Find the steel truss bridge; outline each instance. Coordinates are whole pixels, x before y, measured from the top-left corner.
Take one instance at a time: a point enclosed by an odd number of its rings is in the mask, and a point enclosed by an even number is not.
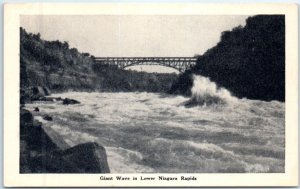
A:
[[[123,69],[127,67],[139,65],[157,65],[164,66],[176,69],[180,72],[184,72],[185,70],[189,69],[196,64],[197,58],[195,57],[95,57],[94,60],[97,63],[109,65],[114,65],[119,67],[119,68]]]

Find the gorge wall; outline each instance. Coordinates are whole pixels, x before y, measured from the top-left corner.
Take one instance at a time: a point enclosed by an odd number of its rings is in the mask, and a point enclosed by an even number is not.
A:
[[[245,97],[250,99],[273,100],[285,101],[285,19],[284,15],[260,15],[247,18],[245,27],[238,26],[230,31],[224,31],[221,35],[220,42],[214,47],[206,51],[203,55],[198,57],[196,66],[192,69],[185,72],[179,78],[172,86],[171,93],[176,94],[191,95],[191,88],[193,84],[192,74],[196,74],[204,76],[217,83],[219,87],[224,87],[230,90],[236,96],[241,98]]]
[[[34,86],[44,86],[55,92],[61,92],[70,90],[79,91],[107,91],[111,92],[128,91],[166,92],[169,90],[172,84],[177,78],[177,74],[167,74],[151,73],[123,70],[113,66],[96,64],[93,60],[93,56],[88,53],[81,53],[75,48],[70,48],[67,42],[51,41],[43,40],[39,34],[27,33],[24,28],[20,28],[20,67],[21,89],[23,89]]]

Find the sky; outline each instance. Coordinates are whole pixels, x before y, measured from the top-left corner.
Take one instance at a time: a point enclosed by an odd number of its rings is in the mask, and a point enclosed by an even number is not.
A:
[[[245,26],[245,20],[248,16],[242,16],[236,15],[232,16],[220,15],[152,15],[97,15],[93,16],[87,15],[49,15],[31,15],[29,16],[21,16],[20,25],[25,28],[27,32],[40,33],[42,38],[46,40],[54,40],[67,41],[71,47],[75,47],[81,52],[87,52],[97,57],[129,57],[182,56],[191,57],[195,55],[201,55],[219,42],[222,31],[230,30],[234,27],[241,25]]]

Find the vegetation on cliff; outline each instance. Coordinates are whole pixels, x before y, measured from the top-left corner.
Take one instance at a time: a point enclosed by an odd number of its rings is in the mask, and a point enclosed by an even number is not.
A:
[[[109,91],[113,92],[122,91],[136,91],[159,92],[167,92],[170,88],[173,82],[177,78],[177,74],[164,74],[140,72],[120,69],[116,67],[105,65],[96,64],[89,53],[81,53],[75,48],[70,48],[68,42],[52,41],[43,40],[39,34],[27,33],[22,27],[20,30],[20,67],[21,89],[25,89],[34,86],[41,86],[46,87],[55,92],[60,92],[69,90],[82,91]]]
[[[285,17],[282,15],[259,15],[247,18],[245,27],[238,26],[230,31],[226,31],[222,33],[220,42],[214,47],[206,51],[203,55],[198,57],[197,64],[193,69],[187,71],[181,75],[176,83],[172,86],[171,93],[178,94],[191,95],[191,88],[193,84],[192,75],[197,74],[204,76],[217,83],[219,87],[224,87],[230,90],[236,97],[246,97],[250,99],[271,100],[276,100],[285,101]]]

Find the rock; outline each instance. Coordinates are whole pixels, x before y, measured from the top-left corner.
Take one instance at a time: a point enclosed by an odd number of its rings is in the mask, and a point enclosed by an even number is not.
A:
[[[27,103],[31,103],[31,95],[32,95],[30,91],[27,89],[22,88],[21,90],[20,88],[20,103],[21,105]]]
[[[29,111],[25,109],[21,109],[20,112],[20,173],[32,173],[34,169],[34,163],[32,163],[33,157],[42,154],[48,154],[53,151],[56,150],[60,150],[57,146],[47,134],[39,121],[34,120],[32,115]]]
[[[35,127],[42,127],[42,123],[41,122],[37,120],[33,120],[33,122],[32,126]]]
[[[51,116],[47,115],[46,115],[42,118],[45,120],[49,121],[53,121],[53,118]]]
[[[22,108],[21,110],[20,108],[20,129],[21,133],[24,133],[24,129],[29,126],[32,126],[33,122],[33,116],[30,111],[27,110]]]
[[[25,97],[21,95],[20,98],[20,104],[23,105],[25,104]]]
[[[36,108],[35,106],[34,111],[39,112],[39,108],[37,106]]]
[[[43,127],[41,122],[34,120],[32,115],[27,109],[20,109],[20,126],[21,130],[20,143],[20,173],[109,173],[110,171],[107,160],[106,152],[104,148],[96,143],[88,143],[80,144],[71,148],[65,143],[61,137],[49,128]],[[52,117],[45,115],[46,120],[52,120]]]
[[[75,164],[74,164],[63,159],[63,157],[59,154],[63,153],[59,150],[60,151],[54,151],[49,153],[41,154],[37,155],[37,156],[32,158],[27,161],[30,172],[31,173],[80,173],[80,171]]]
[[[58,101],[62,101],[64,100],[60,97],[48,97],[53,99],[51,100],[54,102]]]
[[[29,111],[25,109],[21,108],[20,111],[20,136],[21,138],[28,133],[28,128],[32,126],[34,121],[33,116],[30,111]]]
[[[44,87],[38,86],[33,87],[31,88],[31,92],[29,93],[31,93],[30,98],[31,96],[31,100],[35,100],[48,101],[45,96],[47,96],[51,94],[50,90],[47,87],[43,86]]]
[[[62,101],[63,99],[60,97],[59,97],[54,98],[58,101]]]
[[[68,149],[63,152],[63,156],[65,160],[75,163],[79,170],[83,173],[108,173],[110,172],[107,160],[107,157],[106,152],[104,147],[99,145],[96,143],[89,142],[91,143],[78,144],[80,145],[78,145]]]
[[[43,97],[34,98],[34,100],[43,101],[49,101],[46,97],[42,96]]]
[[[104,148],[96,143],[83,143],[85,144],[80,144],[71,148],[64,150],[53,151],[52,153],[38,156],[32,161],[32,165],[34,162],[34,172],[53,173],[109,173],[110,171],[108,166],[106,152]]]
[[[66,97],[63,101],[64,106],[65,105],[74,104],[79,104],[80,102],[76,100],[67,98]]]
[[[187,102],[183,103],[185,107],[189,108],[197,106],[201,106],[205,105],[206,106],[210,106],[214,104],[222,105],[226,105],[226,100],[220,97],[216,96],[209,95],[205,95],[203,96],[199,96],[191,97]]]
[[[39,101],[51,102],[62,101],[62,98],[60,97],[53,97],[39,96],[41,97],[34,96],[32,99],[32,100]]]
[[[33,96],[34,95],[38,97],[42,97],[46,96],[45,92],[43,88],[39,86],[35,87],[32,87]]]
[[[60,97],[50,97],[54,100],[52,101],[62,101],[64,100]]]
[[[43,86],[43,89],[46,96],[50,95],[51,93],[51,92],[48,87]]]
[[[27,128],[26,131],[25,136],[22,138],[26,141],[27,145],[29,151],[34,151],[38,154],[50,153],[51,151],[55,150],[59,150],[58,146],[55,143],[48,135],[40,122],[34,122],[34,126],[33,124],[32,126]]]

